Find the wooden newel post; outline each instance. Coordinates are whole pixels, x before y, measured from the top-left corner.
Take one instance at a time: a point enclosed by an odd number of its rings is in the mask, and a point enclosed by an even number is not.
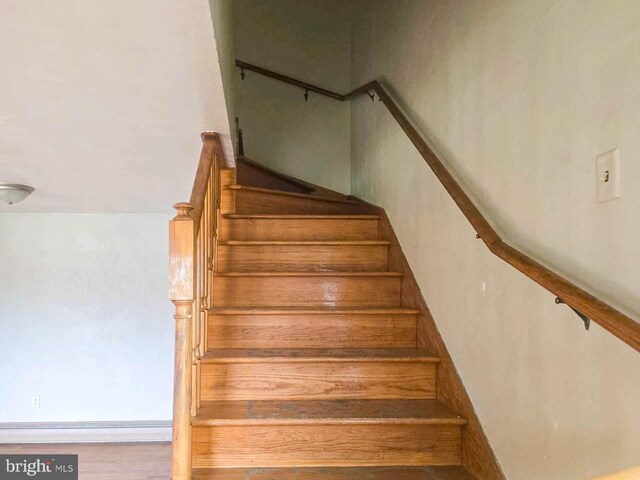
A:
[[[170,297],[175,306],[175,350],[173,416],[172,454],[171,480],[189,480],[191,476],[191,396],[192,366],[191,331],[195,284],[195,253],[194,222],[190,213],[194,207],[188,203],[179,203],[173,206],[177,211],[176,217],[170,222],[169,233],[169,257]]]

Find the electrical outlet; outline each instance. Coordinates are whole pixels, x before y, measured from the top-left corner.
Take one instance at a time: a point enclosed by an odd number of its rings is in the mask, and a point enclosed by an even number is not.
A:
[[[33,396],[31,402],[32,408],[39,408],[40,406],[40,396]]]
[[[601,203],[620,198],[620,164],[619,149],[615,148],[596,157],[597,193],[597,202]]]

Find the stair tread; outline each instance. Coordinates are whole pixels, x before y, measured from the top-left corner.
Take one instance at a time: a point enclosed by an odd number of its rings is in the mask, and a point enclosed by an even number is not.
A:
[[[308,246],[319,245],[333,245],[337,246],[344,245],[364,246],[373,245],[390,245],[390,242],[385,240],[296,240],[292,241],[280,240],[227,240],[218,242],[218,245],[245,245],[249,246],[256,245],[281,245],[285,246],[298,245]]]
[[[231,308],[220,307],[208,309],[209,313],[221,315],[284,315],[288,314],[305,315],[400,315],[415,315],[420,313],[419,310],[408,308],[347,308],[327,307],[317,308],[254,308],[250,307],[244,308]]]
[[[227,185],[224,188],[228,190],[257,192],[261,193],[298,198],[332,203],[336,203],[348,205],[361,205],[358,201],[340,198],[339,197],[321,196],[317,195],[300,193],[271,189],[241,185],[237,184]]]
[[[295,468],[243,468],[193,469],[193,480],[475,480],[474,476],[461,466],[444,466],[428,467],[317,467]]]
[[[291,272],[283,271],[281,272],[274,271],[270,272],[215,272],[214,276],[239,277],[265,277],[269,276],[284,277],[363,277],[401,277],[405,274],[401,272],[381,271],[345,271],[317,272],[309,271]]]
[[[323,349],[312,348],[308,349],[211,349],[199,360],[206,363],[275,362],[286,362],[295,363],[324,361],[328,362],[369,361],[367,362],[386,361],[425,362],[439,362],[439,358],[431,355],[423,350],[412,348],[386,348],[364,349]]]
[[[192,420],[193,425],[252,424],[314,424],[318,423],[345,424],[389,423],[400,424],[447,424],[464,425],[467,421],[455,412],[436,400],[382,400],[341,399],[337,400],[257,400],[235,401],[215,401],[203,402],[196,417]]]
[[[228,220],[245,219],[290,219],[294,220],[313,219],[330,219],[353,220],[377,220],[381,217],[377,215],[357,214],[224,214],[223,218]]]

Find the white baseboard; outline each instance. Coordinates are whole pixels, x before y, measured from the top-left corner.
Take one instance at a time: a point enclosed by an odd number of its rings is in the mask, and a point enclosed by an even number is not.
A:
[[[121,421],[119,422],[82,422],[18,423],[0,423],[0,444],[51,443],[115,443],[138,442],[166,442],[172,440],[171,421]]]

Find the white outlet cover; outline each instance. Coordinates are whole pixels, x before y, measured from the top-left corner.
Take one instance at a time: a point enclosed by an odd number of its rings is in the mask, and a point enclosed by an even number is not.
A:
[[[601,203],[620,198],[620,160],[619,149],[615,148],[596,157],[597,202]]]

